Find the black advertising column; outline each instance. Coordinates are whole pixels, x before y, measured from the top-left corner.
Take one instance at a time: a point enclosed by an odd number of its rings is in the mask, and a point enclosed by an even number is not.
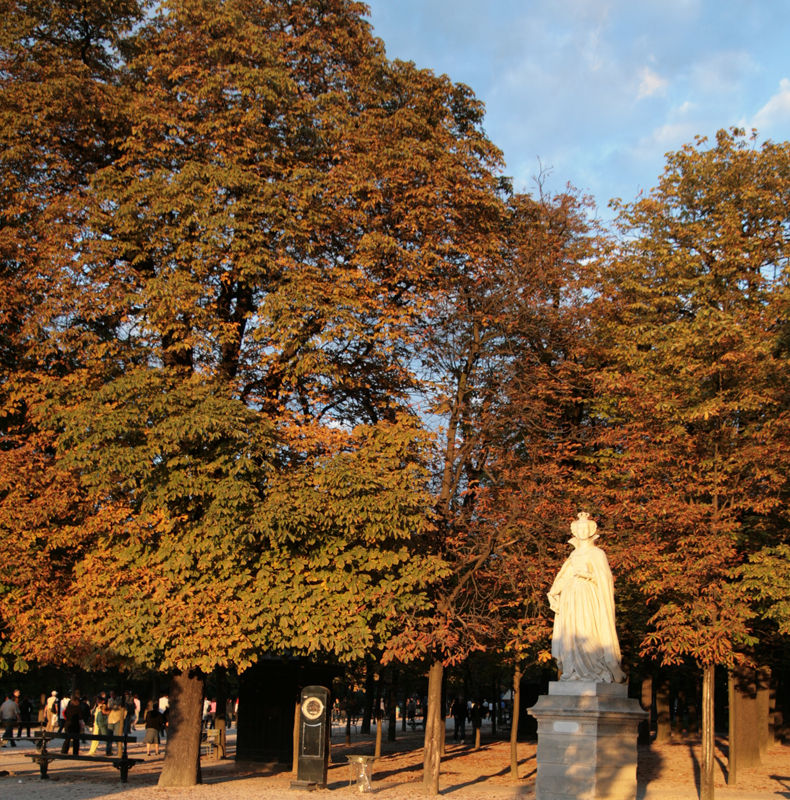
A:
[[[330,720],[328,705],[329,701],[329,690],[321,686],[308,686],[301,691],[301,703],[298,751],[297,782],[301,784],[315,784],[325,787],[327,780],[329,728]]]

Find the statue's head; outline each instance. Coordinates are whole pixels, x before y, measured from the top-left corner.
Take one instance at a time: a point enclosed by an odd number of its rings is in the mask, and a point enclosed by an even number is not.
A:
[[[571,523],[571,530],[574,536],[580,540],[585,540],[597,538],[597,525],[595,521],[591,519],[587,512],[580,512],[575,520]]]

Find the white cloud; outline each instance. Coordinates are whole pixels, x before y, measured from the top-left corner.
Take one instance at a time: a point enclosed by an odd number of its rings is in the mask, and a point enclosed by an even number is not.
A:
[[[758,132],[762,133],[782,123],[787,124],[790,120],[790,79],[782,78],[779,85],[779,89],[755,115],[751,126],[757,128]]]
[[[642,99],[659,93],[663,93],[668,84],[667,80],[659,75],[648,67],[644,67],[640,73],[640,81],[637,95],[637,99]]]
[[[790,3],[749,3],[749,13],[744,15],[744,0],[532,0],[498,0],[485,4],[476,0],[367,0],[373,9],[371,17],[391,57],[401,57],[470,85],[487,107],[485,127],[495,144],[501,147],[517,187],[532,188],[531,177],[544,165],[553,168],[552,187],[560,190],[568,179],[605,202],[610,196],[633,197],[638,189],[653,185],[663,168],[666,152],[730,126],[757,127],[761,138],[786,139],[790,128],[790,77],[786,57],[786,32],[790,24]]]
[[[646,136],[641,138],[639,142],[639,148],[646,154],[650,153],[654,155],[664,153],[669,150],[676,149],[693,140],[698,131],[698,123],[694,121],[670,121],[657,127]]]

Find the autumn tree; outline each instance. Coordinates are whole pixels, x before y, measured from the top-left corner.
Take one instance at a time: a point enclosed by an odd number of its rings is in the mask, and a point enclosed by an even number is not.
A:
[[[19,355],[3,392],[15,402],[6,462],[16,466],[3,485],[0,530],[8,557],[32,567],[9,581],[0,598],[7,637],[20,657],[42,663],[130,663],[174,671],[173,733],[161,785],[199,781],[199,702],[204,674],[216,666],[246,667],[263,651],[329,654],[350,660],[387,641],[394,622],[426,603],[426,590],[443,571],[441,553],[412,555],[431,533],[423,425],[409,405],[417,379],[413,357],[415,325],[474,242],[464,225],[477,208],[490,204],[492,149],[480,130],[481,108],[467,89],[408,64],[388,62],[362,17],[365,7],[345,0],[259,3],[174,0],[116,34],[86,37],[100,48],[109,74],[89,77],[114,100],[72,107],[88,145],[104,139],[92,113],[111,119],[106,153],[71,186],[61,184],[81,158],[69,152],[45,172],[65,195],[75,224],[36,228],[47,254],[36,261],[17,251],[15,280],[41,279],[35,307],[20,293]],[[32,40],[50,44],[58,25],[80,32],[82,8],[19,5],[9,41],[21,55]],[[31,190],[26,199],[35,213],[59,223],[63,212]],[[59,144],[59,127],[44,117],[39,137],[47,148]],[[11,59],[3,90],[20,94],[18,63]],[[28,118],[5,118],[10,141]],[[16,195],[3,198],[8,219],[15,213]],[[87,7],[103,21],[104,5]]]
[[[475,573],[492,554],[496,537],[489,532],[473,531],[475,471],[485,465],[486,431],[475,426],[473,407],[485,401],[494,364],[491,347],[500,332],[489,322],[497,301],[501,239],[504,206],[498,181],[478,164],[473,169],[480,177],[481,191],[475,203],[467,205],[462,216],[453,220],[461,235],[448,256],[441,280],[442,291],[435,303],[425,305],[415,325],[415,361],[422,381],[413,394],[422,414],[437,433],[431,459],[434,520],[433,530],[423,540],[422,549],[443,558],[447,571],[441,583],[432,586],[430,606],[405,619],[402,632],[393,640],[389,655],[404,660],[423,660],[428,668],[428,703],[426,715],[423,781],[429,793],[438,794],[441,756],[444,744],[442,688],[444,667],[459,663],[470,653],[485,646],[485,626],[473,588]],[[464,155],[473,164],[484,156],[489,169],[497,165],[498,154],[481,133],[482,108],[478,103],[466,121],[471,148]],[[454,190],[463,198],[463,185]]]
[[[485,475],[478,491],[478,524],[498,531],[500,548],[478,577],[487,597],[495,643],[513,667],[514,713],[523,667],[549,663],[551,620],[546,593],[567,552],[569,524],[580,508],[595,512],[596,493],[590,491],[589,452],[593,436],[590,423],[591,377],[598,362],[589,316],[593,295],[590,265],[604,241],[592,219],[592,202],[570,190],[554,197],[544,194],[540,185],[538,197],[518,195],[510,199],[504,289],[498,316],[503,332],[496,394],[484,420],[492,435]],[[516,723],[511,730],[511,773],[517,779]]]
[[[117,156],[117,143],[125,128],[118,110],[123,106],[124,90],[117,76],[116,59],[134,25],[144,16],[144,6],[133,1],[113,3],[4,3],[0,40],[0,164],[0,290],[3,300],[0,309],[0,480],[4,539],[30,533],[37,545],[16,561],[15,578],[26,582],[31,593],[57,590],[71,552],[82,548],[83,534],[78,524],[67,530],[60,527],[65,520],[78,520],[84,498],[74,475],[55,466],[56,431],[39,419],[45,408],[40,378],[43,371],[66,380],[81,358],[75,337],[62,336],[55,342],[36,313],[47,302],[61,309],[55,275],[57,263],[69,269],[68,252],[84,230],[86,215],[85,193],[93,176]],[[12,605],[0,611],[0,668],[13,666],[20,653],[8,640],[7,623],[16,613]],[[104,336],[104,321],[99,316],[87,322],[99,340]],[[3,664],[2,649],[6,650],[9,659]]]
[[[425,316],[419,355],[426,380],[421,398],[427,413],[439,431],[433,469],[437,527],[425,546],[444,557],[450,573],[432,589],[432,612],[408,621],[401,637],[407,654],[425,657],[429,663],[429,705],[423,775],[427,790],[437,793],[443,728],[441,721],[441,685],[444,668],[461,662],[478,649],[508,650],[516,662],[515,649],[529,650],[534,658],[547,636],[545,588],[566,533],[556,533],[575,507],[570,478],[579,431],[581,384],[579,332],[582,316],[579,269],[592,248],[584,203],[570,194],[554,198],[512,196],[504,190],[486,218],[470,218],[469,229],[480,236],[476,259],[466,259],[453,276],[447,296]]]
[[[612,362],[601,374],[599,463],[618,523],[631,543],[625,564],[652,609],[651,630],[644,642],[644,654],[656,654],[667,665],[691,658],[703,670],[703,730],[702,798],[713,796],[713,677],[716,664],[731,666],[738,651],[750,640],[748,604],[733,569],[746,555],[784,536],[788,438],[786,402],[787,358],[779,344],[783,330],[781,303],[787,285],[790,154],[787,144],[753,144],[739,131],[720,131],[711,147],[703,138],[670,155],[658,187],[642,200],[618,206],[624,242],[612,263],[603,297],[610,311],[610,325],[601,331]]]

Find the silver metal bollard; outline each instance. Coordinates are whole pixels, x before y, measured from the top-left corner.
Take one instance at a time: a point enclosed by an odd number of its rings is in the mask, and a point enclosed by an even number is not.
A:
[[[371,767],[376,758],[373,756],[355,755],[347,756],[350,772],[349,787],[355,782],[357,787],[360,792],[372,792]]]

